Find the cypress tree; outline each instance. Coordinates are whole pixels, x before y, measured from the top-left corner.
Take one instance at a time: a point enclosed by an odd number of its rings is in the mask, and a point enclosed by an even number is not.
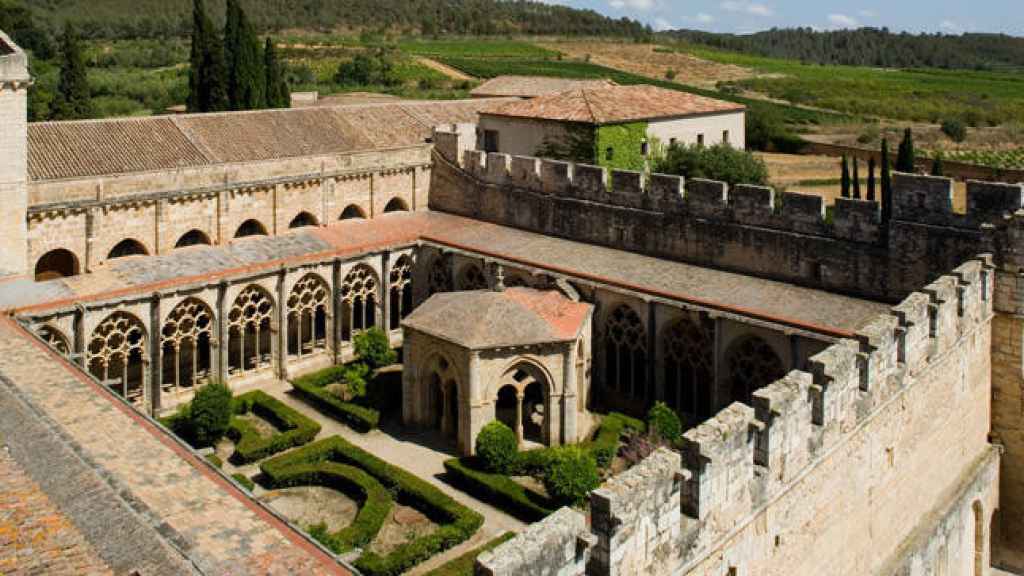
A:
[[[207,110],[211,112],[229,110],[228,77],[228,72],[225,61],[224,46],[220,38],[213,32],[212,23],[208,21],[208,25],[211,32],[208,38],[205,62],[206,78],[205,76],[206,87],[205,91]]]
[[[883,222],[887,222],[891,216],[892,206],[891,176],[889,165],[889,152],[887,139],[883,139],[881,147],[882,156],[880,174],[882,209],[882,216]]]
[[[873,156],[869,160],[869,171],[867,183],[867,194],[866,199],[869,201],[876,201],[876,183],[875,179],[876,163]]]
[[[852,177],[853,189],[853,193],[852,197],[856,199],[861,199],[861,192],[859,174],[858,162],[855,156],[853,159],[853,168]]]
[[[265,91],[267,108],[290,108],[290,94],[288,86],[283,77],[282,69],[276,54],[276,49],[272,40],[268,37],[265,43],[264,53]]]
[[[936,155],[933,162],[932,166],[931,175],[936,176],[944,176],[944,169],[943,158],[941,153]]]
[[[850,175],[847,157],[844,155],[841,162],[841,196],[844,198],[850,198]]]
[[[203,0],[193,0],[193,23],[191,39],[189,82],[189,92],[187,102],[187,109],[191,112],[205,112],[203,99],[201,95],[205,80],[205,62],[208,49],[207,42],[208,32],[205,28],[207,21]]]
[[[69,23],[65,28],[61,41],[61,58],[58,91],[52,107],[52,120],[68,120],[90,118],[93,112],[85,62],[74,27]]]
[[[911,173],[915,172],[915,155],[911,129],[907,128],[904,133],[904,137],[899,146],[895,169],[900,172]]]
[[[265,83],[261,50],[258,39],[244,12],[237,0],[229,0],[224,38],[225,58],[229,73],[228,90],[231,110],[250,110],[264,107],[266,103],[263,87]]]

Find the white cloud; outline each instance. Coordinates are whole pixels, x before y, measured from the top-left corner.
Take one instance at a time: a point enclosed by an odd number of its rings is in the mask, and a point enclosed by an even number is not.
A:
[[[775,13],[770,7],[765,4],[743,0],[725,0],[720,3],[720,8],[725,11],[732,12],[741,12],[758,16],[770,16]]]
[[[958,32],[962,30],[962,27],[956,22],[952,20],[946,19],[941,21],[939,26],[943,31],[950,32]]]
[[[861,9],[858,13],[861,17],[871,19],[869,18],[874,18],[878,16],[877,12],[873,10],[869,9]]]
[[[839,13],[828,14],[828,21],[834,26],[840,28],[855,28],[859,26],[858,20],[848,15]]]
[[[609,4],[612,8],[619,9],[631,9],[645,11],[649,10],[654,7],[654,0],[610,0]]]

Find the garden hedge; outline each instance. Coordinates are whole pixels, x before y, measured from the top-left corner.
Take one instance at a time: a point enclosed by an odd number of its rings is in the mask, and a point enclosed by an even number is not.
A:
[[[378,426],[380,415],[379,411],[372,408],[351,402],[346,402],[323,389],[326,385],[341,381],[346,366],[334,366],[294,379],[291,383],[301,396],[322,412],[344,422],[356,430],[362,432],[367,432],[374,429]]]
[[[336,554],[343,553],[354,547],[364,546],[370,543],[378,533],[388,516],[393,504],[393,500],[390,494],[379,481],[357,467],[328,461],[316,463],[300,464],[289,467],[271,479],[270,487],[274,489],[297,486],[319,485],[334,489],[347,495],[358,503],[359,509],[355,519],[348,526],[337,532],[327,534],[319,540]]]
[[[235,480],[247,490],[251,492],[255,487],[255,483],[249,478],[243,474],[239,473],[235,473],[230,476]]]
[[[484,545],[474,549],[426,573],[424,576],[473,576],[476,558],[482,553],[493,549],[516,536],[515,532],[507,532],[502,535],[493,539]]]
[[[238,418],[233,418],[227,434],[230,439],[235,442],[235,450],[229,459],[233,464],[240,465],[257,461],[290,448],[303,445],[313,440],[321,429],[320,424],[261,390],[255,390],[235,398],[234,410],[236,414],[252,413],[270,423],[281,431],[268,437],[261,435],[251,423]]]
[[[389,491],[396,494],[399,500],[423,513],[439,526],[438,530],[400,546],[388,554],[383,556],[367,551],[355,562],[355,566],[366,576],[396,576],[422,561],[471,537],[483,523],[483,517],[478,513],[460,504],[428,482],[353,445],[340,437],[335,436],[315,442],[297,450],[276,457],[261,464],[261,470],[271,483],[279,482],[289,474],[291,469],[298,466],[328,462],[344,463],[359,468],[377,480]]]
[[[461,459],[451,459],[444,462],[447,478],[451,483],[473,496],[496,507],[525,522],[535,522],[541,520],[559,508],[555,503],[545,496],[529,489],[516,482],[508,476],[485,471],[483,464],[477,457],[466,457]]]

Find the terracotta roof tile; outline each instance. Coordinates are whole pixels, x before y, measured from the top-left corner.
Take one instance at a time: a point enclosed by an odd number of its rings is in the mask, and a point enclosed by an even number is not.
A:
[[[616,85],[613,81],[605,79],[591,80],[536,76],[524,76],[504,75],[491,78],[470,92],[473,97],[502,97],[506,96],[530,98],[547,95],[556,94],[572,90],[587,88],[593,89],[608,88]]]
[[[598,89],[586,88],[491,107],[480,113],[496,115],[592,124],[606,124],[744,110],[744,105],[647,85],[633,86],[618,86]]]

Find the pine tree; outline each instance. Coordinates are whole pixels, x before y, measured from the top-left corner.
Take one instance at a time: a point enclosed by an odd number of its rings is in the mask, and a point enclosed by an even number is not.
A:
[[[284,79],[280,63],[277,58],[276,49],[272,40],[268,37],[265,43],[264,53],[265,91],[267,108],[290,108],[290,93],[287,83]]]
[[[876,179],[875,181],[876,163],[873,155],[869,160],[869,171],[867,183],[867,194],[866,199],[869,201],[876,201]]]
[[[68,120],[90,118],[93,112],[85,62],[74,27],[69,23],[65,28],[61,41],[61,58],[58,91],[53,103],[51,118],[55,120]]]
[[[858,162],[856,158],[853,158],[853,169],[852,173],[853,193],[852,197],[855,199],[861,199],[861,192],[859,174]]]
[[[234,110],[250,110],[264,107],[266,103],[263,87],[265,83],[261,50],[258,39],[243,10],[237,0],[228,0],[227,17],[224,36],[225,61],[229,72],[228,89],[230,108]]]
[[[843,198],[850,198],[850,175],[847,157],[844,155],[841,162],[841,194]]]
[[[881,152],[882,156],[880,174],[882,209],[882,216],[883,222],[888,222],[891,216],[892,210],[892,202],[891,179],[889,164],[889,152],[887,139],[882,139]]]

